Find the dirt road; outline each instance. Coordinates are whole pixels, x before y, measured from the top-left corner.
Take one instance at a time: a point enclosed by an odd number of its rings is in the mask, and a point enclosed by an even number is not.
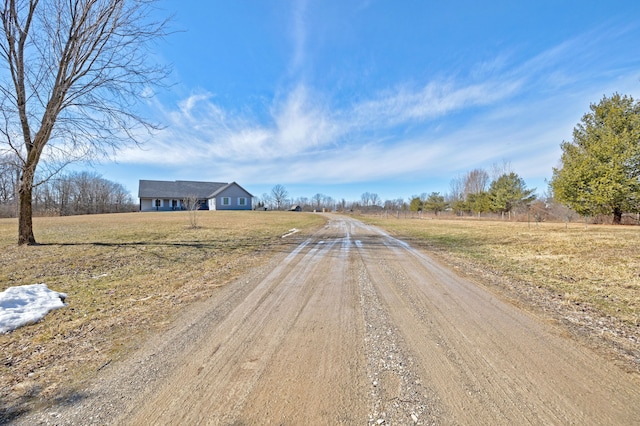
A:
[[[55,414],[59,424],[81,418],[86,423],[101,423],[108,417],[116,424],[237,424],[333,425],[338,424],[638,424],[640,420],[640,384],[637,378],[564,336],[563,332],[505,302],[441,266],[422,253],[379,230],[351,219],[335,215],[319,233],[277,257],[277,265],[226,287],[167,335],[153,343],[145,356],[104,381],[85,402]],[[153,375],[160,377],[140,386],[138,378]]]

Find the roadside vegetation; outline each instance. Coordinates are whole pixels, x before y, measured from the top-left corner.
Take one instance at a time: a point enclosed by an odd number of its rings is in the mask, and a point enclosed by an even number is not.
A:
[[[50,289],[67,294],[67,307],[51,312],[40,322],[0,336],[0,420],[3,412],[56,396],[62,397],[82,380],[134,348],[147,333],[162,330],[186,305],[207,298],[214,289],[227,283],[261,262],[275,250],[284,249],[325,222],[321,215],[301,215],[284,212],[249,212],[198,212],[198,228],[192,228],[189,212],[161,213],[132,213],[41,218],[34,218],[34,227],[39,236],[39,245],[19,246],[15,244],[16,219],[0,219],[0,290],[19,285],[45,283]],[[293,227],[301,231],[282,239]]]

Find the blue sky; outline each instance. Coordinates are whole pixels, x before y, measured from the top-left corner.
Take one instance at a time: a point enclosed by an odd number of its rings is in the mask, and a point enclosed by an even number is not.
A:
[[[417,193],[449,192],[451,180],[477,167],[490,171],[492,165],[505,163],[541,194],[561,156],[560,142],[571,139],[572,131],[591,104],[616,92],[640,99],[640,1],[549,1],[321,0],[313,1],[259,0],[224,0],[194,1],[160,0],[158,14],[176,14],[171,27],[178,31],[159,44],[155,60],[172,64],[171,86],[160,90],[146,107],[146,116],[167,126],[146,142],[143,148],[122,149],[113,162],[104,161],[95,169],[107,179],[124,184],[136,197],[138,179],[236,181],[257,197],[269,192],[275,184],[285,185],[292,197],[326,194],[336,199],[358,200],[363,192],[377,193],[382,200],[409,197]]]

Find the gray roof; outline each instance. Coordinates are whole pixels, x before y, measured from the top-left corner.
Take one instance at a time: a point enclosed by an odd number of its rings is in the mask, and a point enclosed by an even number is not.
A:
[[[208,198],[212,194],[225,187],[227,187],[228,183],[212,182],[182,181],[168,181],[140,180],[139,185],[138,198],[169,198],[178,199],[193,195],[202,199]]]
[[[212,193],[210,194],[209,198],[212,198],[222,193],[229,188],[233,186],[236,186],[248,195],[248,196],[253,197],[248,191],[241,186],[235,182],[230,183],[222,186]]]

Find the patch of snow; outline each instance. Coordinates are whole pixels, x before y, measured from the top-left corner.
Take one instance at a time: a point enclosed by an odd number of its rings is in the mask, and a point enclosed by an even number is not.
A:
[[[0,334],[6,333],[25,325],[37,322],[52,310],[66,306],[64,301],[68,295],[50,290],[49,290],[46,284],[34,284],[6,288],[8,289],[0,293]]]
[[[284,234],[281,238],[284,238],[293,234],[299,232],[299,230],[295,228],[288,230],[288,233]]]

